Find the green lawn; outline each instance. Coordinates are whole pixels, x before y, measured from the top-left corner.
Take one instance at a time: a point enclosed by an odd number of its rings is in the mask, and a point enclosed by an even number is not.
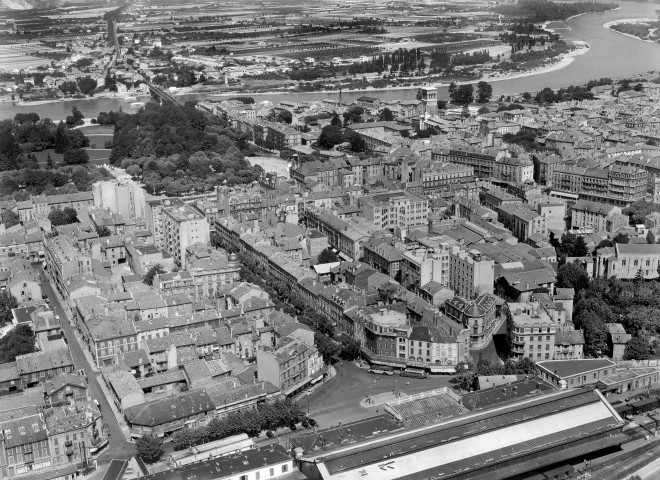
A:
[[[88,126],[79,128],[82,132],[84,134],[87,136],[94,134],[108,134],[112,135],[114,131],[114,126],[96,125]]]
[[[56,164],[62,162],[63,158],[63,154],[59,154],[55,153],[53,149],[48,149],[38,152],[33,152],[33,154],[37,159],[40,166],[45,166],[47,162],[47,156],[50,152],[51,160]]]
[[[90,142],[90,146],[92,145],[96,145],[96,148],[104,148],[106,140],[107,141],[112,141],[113,137],[110,135],[105,135],[94,134],[90,135],[86,135]]]
[[[54,164],[62,163],[63,158],[63,154],[57,154],[51,149],[38,152],[32,152],[37,159],[40,166],[44,167],[47,162],[47,156],[49,152]],[[89,156],[90,162],[97,163],[107,163],[111,152],[111,149],[90,149],[86,149]]]

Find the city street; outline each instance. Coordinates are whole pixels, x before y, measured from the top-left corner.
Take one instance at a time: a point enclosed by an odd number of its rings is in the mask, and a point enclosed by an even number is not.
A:
[[[502,359],[508,357],[508,346],[506,338],[506,321],[502,321],[499,325],[496,331],[493,332],[492,339],[487,345],[480,349],[474,349],[470,352],[473,362],[476,363],[480,360],[488,360],[494,364],[498,364],[502,363]]]
[[[109,403],[102,391],[97,378],[86,358],[70,324],[69,320],[54,291],[49,279],[40,265],[35,267],[39,272],[41,277],[43,294],[48,296],[51,307],[60,318],[60,322],[70,350],[76,371],[83,368],[87,376],[89,394],[100,403],[104,423],[108,425],[110,433],[109,444],[97,459],[99,463],[108,462],[112,459],[127,459],[135,455],[135,446],[126,440],[112,411]]]
[[[350,422],[382,413],[383,409],[378,407],[362,408],[359,403],[369,396],[396,390],[409,395],[444,387],[452,388],[449,375],[431,376],[425,379],[406,377],[401,377],[397,374],[391,376],[371,374],[365,369],[361,369],[350,362],[339,362],[333,366],[337,371],[336,375],[315,389],[311,395],[304,396],[298,400],[299,406],[306,411],[309,407],[309,413],[319,424],[323,428],[343,422]]]

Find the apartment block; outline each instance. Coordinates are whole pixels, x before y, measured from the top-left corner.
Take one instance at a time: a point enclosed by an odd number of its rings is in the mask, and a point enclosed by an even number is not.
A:
[[[565,165],[558,165],[553,171],[553,189],[558,191],[578,195],[579,199],[611,204],[624,207],[643,199],[647,190],[649,173],[641,168],[616,164],[607,169],[582,167]]]
[[[422,182],[422,193],[425,195],[436,195],[451,192],[460,187],[460,185],[474,182],[474,169],[472,166],[438,162],[427,169],[422,170],[419,174],[420,179],[414,179]]]
[[[190,246],[196,243],[208,244],[210,240],[209,226],[207,218],[195,208],[182,202],[170,202],[173,204],[165,205],[162,209],[162,230],[161,245],[174,259],[175,264],[182,269],[187,269],[186,258],[186,249]]]
[[[497,209],[498,219],[520,242],[525,242],[527,238],[536,233],[543,235],[547,235],[547,221],[546,217],[540,214],[525,204],[515,204],[511,205],[502,205]]]
[[[262,194],[260,188],[252,186],[236,187],[229,188],[220,186],[217,190],[218,214],[223,217],[230,216],[238,219],[242,214],[251,215],[256,215],[261,219],[262,209]]]
[[[292,339],[288,341],[282,341],[278,348],[263,347],[256,351],[258,379],[269,382],[281,390],[284,395],[294,395],[322,378],[323,374],[323,361],[317,349],[299,340]]]
[[[401,268],[401,285],[416,294],[421,296],[421,292],[431,281],[443,286],[448,286],[450,273],[449,246],[435,248],[421,247],[408,249],[402,253]]]
[[[507,336],[511,351],[511,359],[516,360],[526,357],[533,361],[548,360],[554,358],[555,346],[555,333],[560,330],[560,325],[551,316],[542,305],[535,303],[526,304],[520,303],[510,303],[508,308],[507,327]]]
[[[606,231],[613,232],[612,228],[613,220],[616,220],[616,216],[621,214],[621,208],[614,205],[584,200],[578,200],[571,208],[571,229],[582,229],[584,228],[591,229],[595,232],[604,232]],[[616,222],[617,226],[624,226],[617,224],[620,222]]]
[[[448,286],[455,291],[456,295],[468,299],[472,299],[483,293],[493,293],[494,285],[494,261],[489,259],[476,251],[470,251],[466,250],[460,246],[453,246],[449,252],[449,282]]]
[[[92,186],[92,190],[94,205],[97,208],[121,215],[128,219],[146,218],[146,201],[144,188],[129,178],[123,178],[96,182]]]
[[[64,235],[60,235],[47,240],[44,245],[46,262],[48,271],[55,281],[60,292],[66,291],[66,280],[76,275],[92,275],[92,259],[90,255],[80,250],[78,244],[74,238]]]
[[[450,149],[436,150],[432,151],[432,160],[453,163],[472,167],[476,177],[481,178],[489,178],[494,176],[495,170],[495,162],[503,153],[494,148],[490,147],[485,148],[457,145]]]
[[[379,228],[391,230],[398,228],[405,229],[410,229],[418,227],[423,227],[428,225],[428,215],[429,211],[428,200],[409,192],[401,191],[361,197],[358,200],[358,206],[362,209],[364,216]]]
[[[470,345],[473,347],[483,346],[485,341],[489,340],[497,323],[498,310],[503,310],[498,308],[502,301],[494,295],[489,293],[480,294],[475,300],[470,301],[460,297],[455,297],[445,302],[445,312],[448,317],[463,325],[469,330],[470,340]]]

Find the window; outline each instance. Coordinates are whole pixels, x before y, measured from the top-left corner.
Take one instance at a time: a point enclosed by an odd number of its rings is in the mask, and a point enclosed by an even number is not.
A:
[[[274,468],[270,468],[270,471],[269,472],[271,477],[274,476],[275,473]]]
[[[284,473],[288,472],[288,465],[282,465],[282,473]]]

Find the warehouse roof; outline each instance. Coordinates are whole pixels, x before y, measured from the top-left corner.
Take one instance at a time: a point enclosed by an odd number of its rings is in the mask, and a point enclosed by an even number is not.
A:
[[[603,368],[616,367],[615,363],[608,359],[602,358],[597,359],[579,359],[542,361],[537,363],[537,366],[555,376],[562,378],[571,377],[577,375],[602,369]]]
[[[376,439],[344,447],[334,451],[304,458],[304,461],[315,462],[322,478],[360,479],[366,475],[380,480],[442,478],[493,467],[496,463],[505,462],[524,453],[542,452],[556,445],[568,443],[587,434],[606,434],[622,426],[622,421],[597,390],[571,390],[557,392],[466,415],[437,424],[392,434],[387,439]]]

